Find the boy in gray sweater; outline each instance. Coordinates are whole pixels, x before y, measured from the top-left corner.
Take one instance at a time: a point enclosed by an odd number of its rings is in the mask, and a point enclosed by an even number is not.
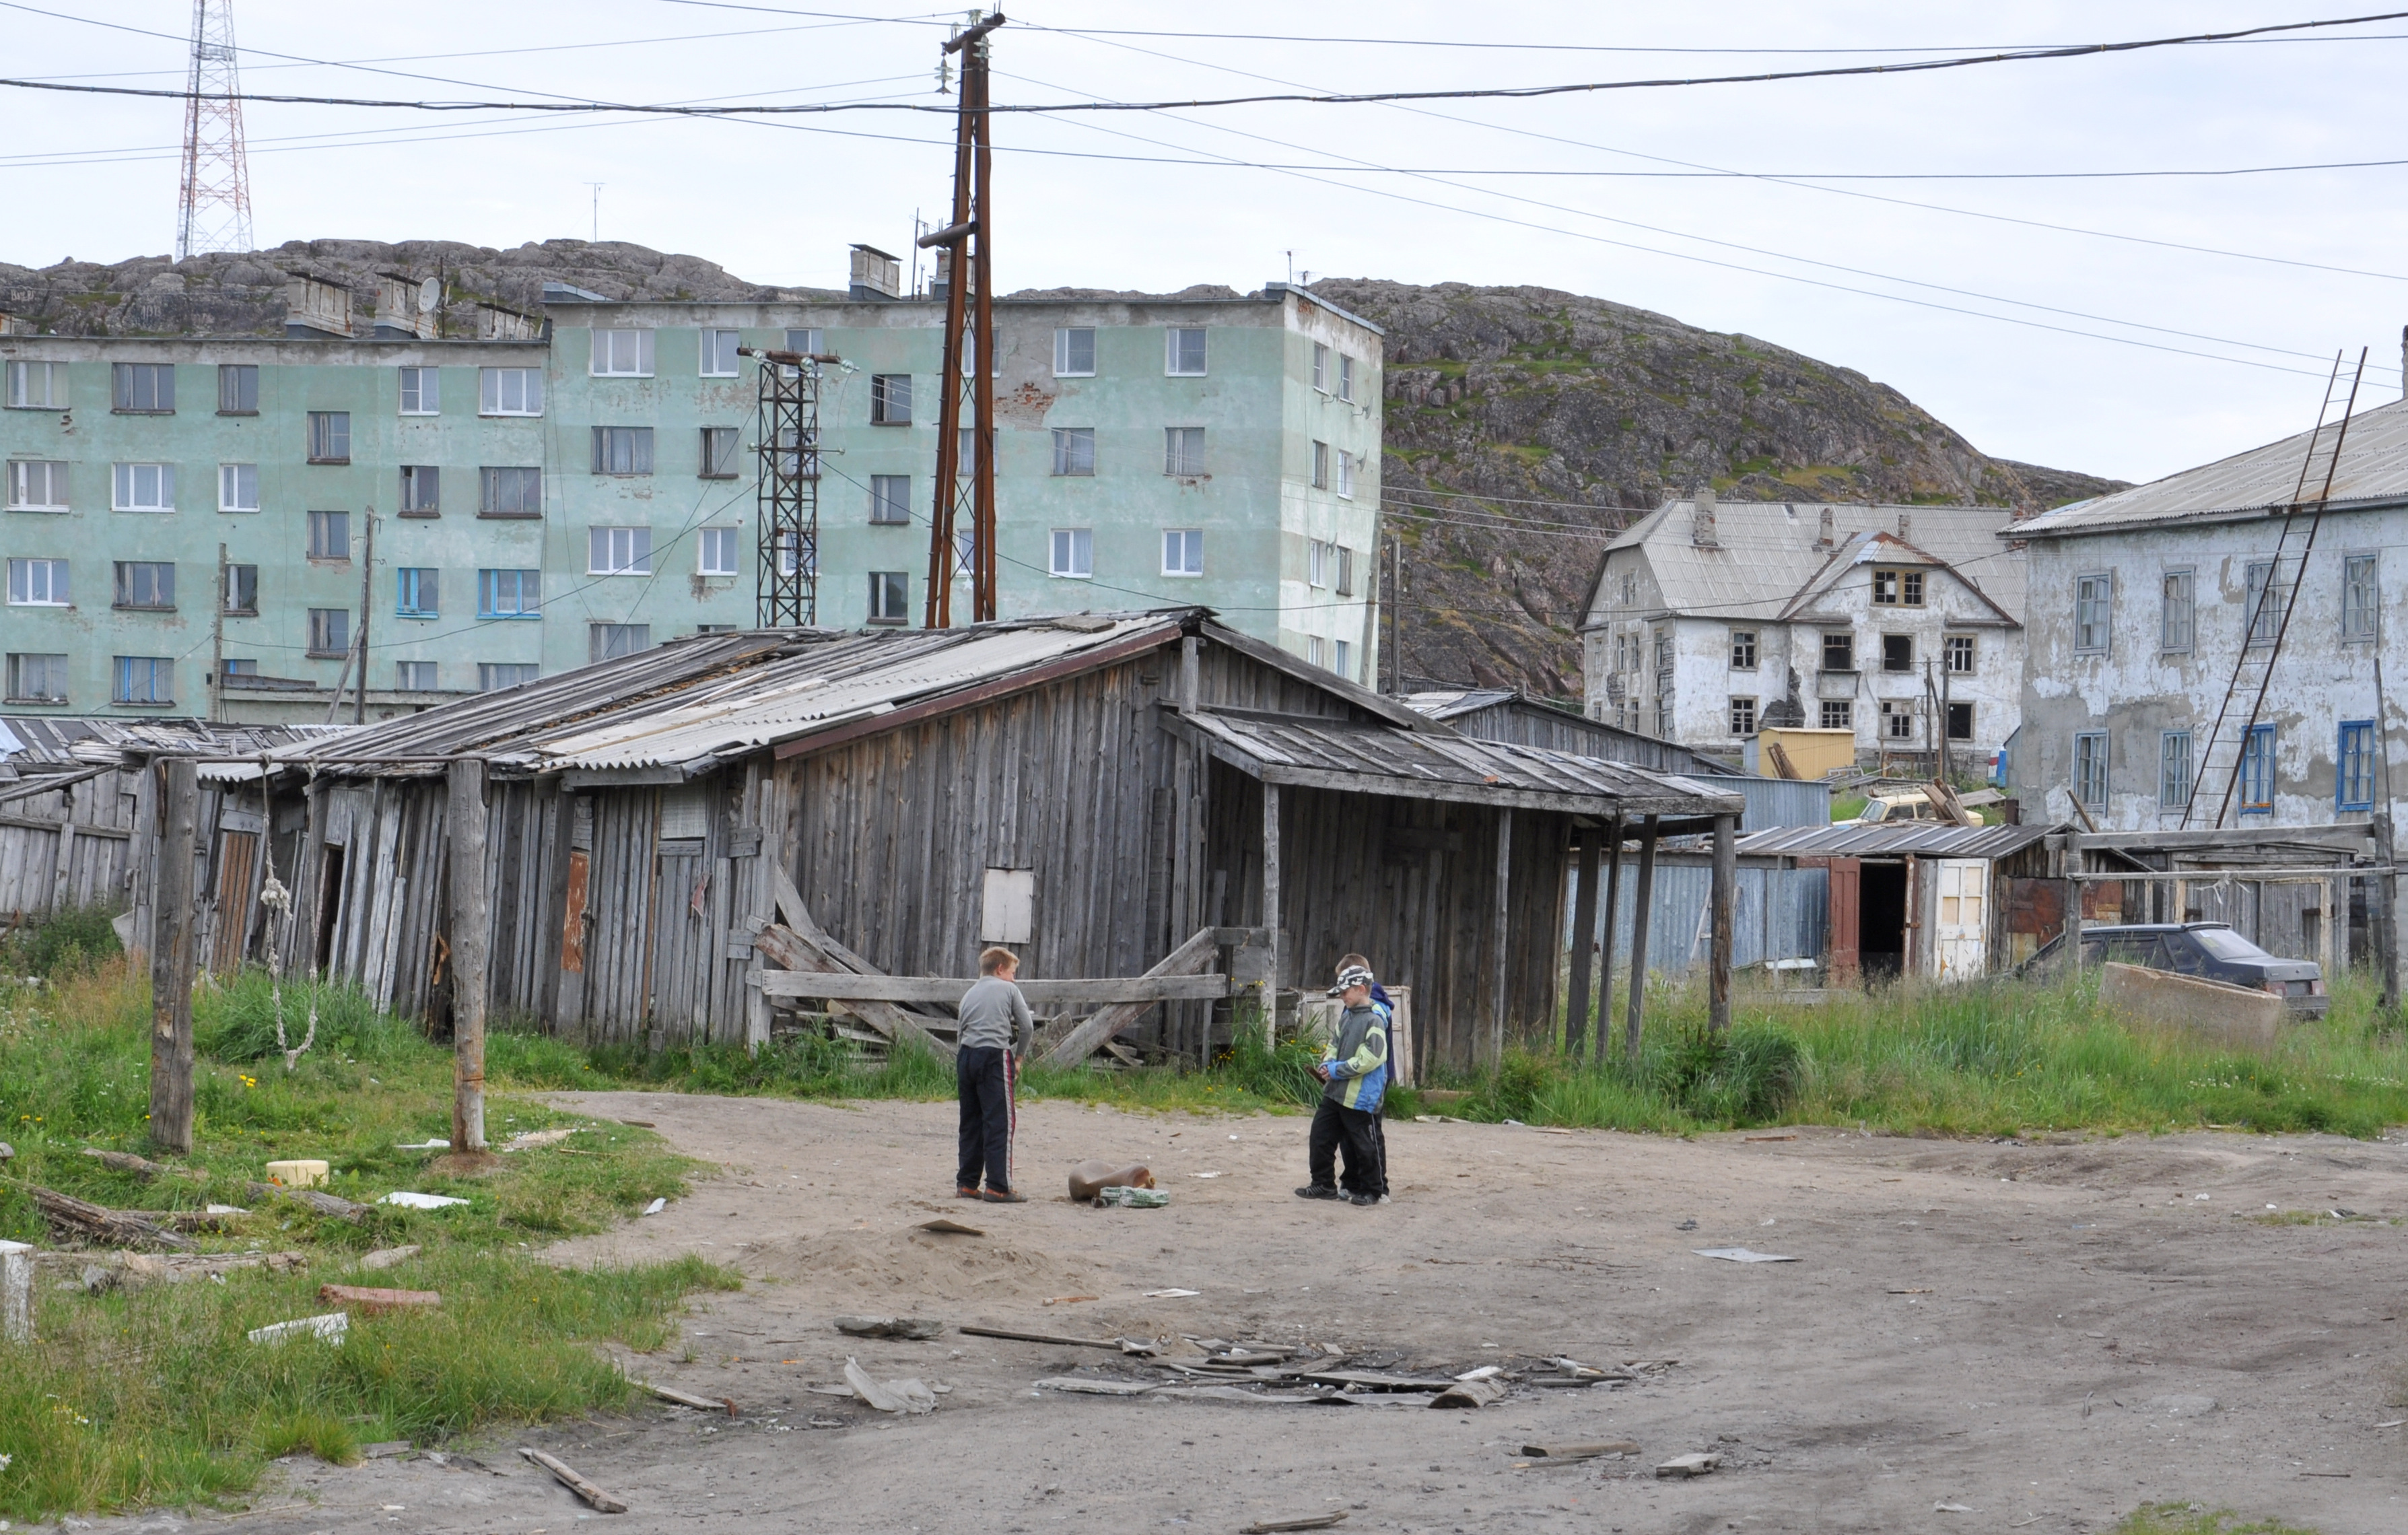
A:
[[[981,979],[967,991],[958,1008],[957,1088],[960,1111],[956,1195],[994,1202],[1026,1202],[1013,1185],[1011,1155],[1016,1121],[1015,1089],[1018,1066],[1034,1045],[1035,1029],[1032,1012],[1015,983],[1018,957],[1006,948],[989,947],[980,956]]]

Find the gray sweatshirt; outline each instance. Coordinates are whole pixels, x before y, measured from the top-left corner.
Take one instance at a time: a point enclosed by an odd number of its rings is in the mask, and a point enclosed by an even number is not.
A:
[[[958,1008],[960,1047],[1010,1048],[1015,1055],[1025,1058],[1034,1045],[1035,1028],[1032,1012],[1015,983],[989,974],[981,978],[966,993]]]

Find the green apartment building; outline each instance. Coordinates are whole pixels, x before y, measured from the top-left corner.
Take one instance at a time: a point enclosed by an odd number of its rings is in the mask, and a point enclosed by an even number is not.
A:
[[[397,283],[387,283],[375,327],[352,322],[349,293],[295,279],[286,337],[75,337],[0,332],[0,448],[7,474],[0,541],[7,570],[4,719],[8,713],[174,714],[281,723],[353,714],[365,624],[366,712],[372,719],[587,664],[688,633],[755,623],[758,362],[738,347],[835,352],[819,389],[817,624],[919,624],[926,595],[942,305],[892,294],[892,263],[870,252],[851,294],[763,302],[616,302],[554,284],[539,318],[486,308],[478,339],[430,339]],[[1300,289],[1274,283],[1248,297],[1052,294],[996,301],[999,610],[1004,617],[1203,603],[1236,626],[1360,682],[1377,681],[1381,332]]]

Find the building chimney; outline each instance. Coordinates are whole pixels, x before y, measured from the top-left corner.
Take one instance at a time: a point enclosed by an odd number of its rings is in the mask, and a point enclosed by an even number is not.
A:
[[[1692,541],[1694,546],[1703,548],[1718,548],[1716,523],[1716,506],[1715,494],[1710,483],[1702,486],[1693,494]]]
[[[1911,514],[1901,508],[1898,515],[1898,525],[1897,536],[1901,542],[1911,542]]]
[[[480,301],[477,306],[478,319],[478,338],[481,340],[542,340],[547,320]]]
[[[898,258],[864,243],[851,246],[850,295],[855,301],[884,302],[900,297],[901,265]]]
[[[934,251],[934,269],[929,291],[931,299],[939,304],[945,303],[949,297],[953,251],[952,248],[940,247]]]
[[[290,338],[322,338],[328,337],[351,337],[352,296],[349,289],[297,274],[290,276],[287,286],[288,312],[286,336]]]
[[[421,283],[400,273],[380,273],[379,303],[372,334],[376,339],[434,339],[436,332],[436,308],[440,297],[440,285],[431,278]]]
[[[1819,532],[1814,547],[1819,550],[1829,551],[1835,547],[1835,515],[1833,507],[1827,505],[1820,508]]]

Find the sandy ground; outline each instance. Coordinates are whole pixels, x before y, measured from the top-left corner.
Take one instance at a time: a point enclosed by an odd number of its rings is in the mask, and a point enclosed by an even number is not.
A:
[[[484,1468],[416,1457],[343,1470],[302,1461],[234,1528],[271,1535],[372,1528],[395,1531],[744,1528],[878,1532],[1238,1529],[1253,1521],[1346,1511],[1348,1529],[1444,1531],[2098,1530],[2144,1501],[2194,1500],[2342,1535],[2408,1530],[2408,1351],[2402,1345],[2408,1223],[2267,1227],[2242,1218],[2272,1207],[2408,1216],[2408,1143],[2215,1134],[2057,1144],[1918,1140],[1811,1129],[1684,1140],[1459,1124],[1392,1125],[1393,1204],[1367,1210],[1300,1201],[1305,1119],[1147,1116],[1050,1103],[1025,1107],[1018,1150],[1026,1206],[978,1206],[953,1198],[951,1104],[831,1105],[638,1094],[565,1095],[563,1107],[643,1122],[724,1171],[660,1214],[557,1250],[566,1263],[700,1255],[737,1265],[753,1283],[697,1302],[683,1345],[634,1366],[657,1382],[739,1402],[738,1420],[652,1405],[624,1419],[551,1427],[465,1447]],[[1479,1412],[1128,1399],[1032,1391],[1035,1379],[1113,1362],[1100,1351],[946,1335],[932,1342],[862,1341],[835,1333],[830,1318],[867,1311],[1056,1332],[1312,1341],[1426,1370],[1567,1356],[1593,1363],[1678,1360],[1638,1385],[1523,1391]],[[1168,1209],[1098,1212],[1060,1197],[1068,1164],[1091,1155],[1145,1159],[1172,1195]],[[911,1375],[950,1387],[934,1414],[898,1421],[807,1388],[838,1381],[848,1356],[882,1379]],[[593,1515],[513,1453],[523,1443],[551,1450],[629,1502],[625,1515]],[[1526,1442],[1635,1439],[1640,1456],[1516,1470]],[[1655,1463],[1699,1449],[1723,1454],[1724,1469],[1697,1481],[1658,1481]],[[1729,1244],[1794,1255],[1798,1263],[1742,1265],[1693,1255]],[[914,1228],[938,1214],[982,1227],[985,1237],[933,1237]]]

